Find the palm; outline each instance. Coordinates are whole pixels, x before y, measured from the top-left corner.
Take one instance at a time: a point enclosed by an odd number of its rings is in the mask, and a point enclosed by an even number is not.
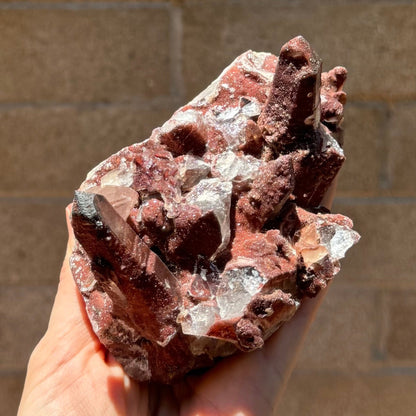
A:
[[[291,371],[298,348],[319,303],[319,299],[308,300],[289,323],[285,325],[268,341],[263,349],[247,354],[240,354],[226,359],[201,375],[188,376],[182,382],[170,387],[134,383],[124,373],[121,367],[103,348],[92,330],[80,295],[72,278],[68,263],[68,257],[72,244],[71,237],[61,274],[60,283],[46,334],[35,349],[28,366],[28,372],[19,412],[20,416],[32,414],[99,415],[145,415],[149,414],[166,415],[271,415]]]

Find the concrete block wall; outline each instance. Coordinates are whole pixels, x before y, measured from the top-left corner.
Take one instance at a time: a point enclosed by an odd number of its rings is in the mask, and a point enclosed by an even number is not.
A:
[[[352,249],[319,312],[280,407],[279,414],[316,416],[339,415],[411,415],[416,407],[416,262],[414,252],[416,244],[416,71],[416,2],[409,0],[270,0],[82,1],[78,0],[22,1],[1,0],[0,5],[0,223],[1,234],[0,255],[0,415],[15,415],[29,355],[46,328],[65,247],[64,208],[90,168],[123,146],[148,137],[152,129],[162,124],[178,106],[185,103],[214,79],[235,56],[248,49],[278,53],[282,44],[299,33],[306,37],[324,60],[324,70],[341,64],[348,68],[345,150],[348,158],[342,173],[334,210],[352,216],[363,240]]]

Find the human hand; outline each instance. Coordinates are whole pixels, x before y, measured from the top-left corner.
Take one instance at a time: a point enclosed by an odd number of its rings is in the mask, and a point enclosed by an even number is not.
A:
[[[69,259],[74,243],[74,237],[69,220],[71,206],[67,206],[66,213],[69,236],[66,254],[61,271],[59,284],[46,333],[35,348],[29,360],[25,384],[18,415],[115,415],[146,414],[147,403],[143,402],[146,388],[130,382],[119,364],[106,352],[93,332],[87,316],[82,298],[74,282],[69,265]]]
[[[201,375],[191,375],[173,386],[164,386],[134,382],[124,372],[122,368],[99,342],[92,329],[80,294],[73,279],[69,266],[69,258],[75,240],[69,222],[70,206],[66,210],[69,235],[69,241],[58,288],[47,331],[33,352],[29,361],[25,385],[19,409],[18,416],[37,415],[183,415],[203,416],[224,415],[242,416],[273,415],[295,363],[296,357],[325,292],[312,299],[305,299],[296,315],[270,338],[262,349],[249,353],[241,353],[223,360]],[[334,197],[335,183],[324,198],[323,204],[329,208]]]

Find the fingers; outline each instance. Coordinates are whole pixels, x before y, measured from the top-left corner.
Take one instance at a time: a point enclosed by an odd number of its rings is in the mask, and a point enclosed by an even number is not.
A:
[[[69,264],[70,257],[74,246],[75,240],[70,222],[71,204],[65,209],[68,232],[68,241],[65,258],[61,269],[58,288],[51,314],[48,329],[46,336],[54,338],[64,339],[69,335],[67,340],[68,344],[77,343],[79,348],[89,343],[92,339],[96,340],[95,336],[91,328],[85,309],[84,302],[77,288],[72,275]]]
[[[338,179],[338,175],[337,175],[331,184],[324,196],[321,202],[321,205],[330,210],[331,210],[336,191]]]
[[[322,290],[315,298],[306,298],[302,300],[302,305],[291,320],[283,325],[265,345],[265,352],[267,356],[267,360],[273,363],[275,371],[281,375],[281,385],[279,391],[280,395],[284,390],[285,386],[295,366],[299,354],[305,341],[309,329],[315,318],[321,304],[327,292],[328,288]]]
[[[187,378],[188,384],[176,387],[175,393],[188,401],[190,415],[198,409],[202,414],[215,414],[215,408],[220,409],[225,414],[233,414],[262,415],[272,415],[285,389],[287,382],[295,364],[297,356],[306,337],[307,331],[313,320],[321,302],[325,295],[323,290],[316,298],[306,299],[297,313],[290,321],[285,324],[267,341],[262,349],[249,353],[242,353],[228,358],[222,361],[200,378],[192,377]]]
[[[58,288],[58,296],[62,291],[64,296],[68,296],[72,297],[71,293],[75,292],[77,293],[76,285],[75,285],[69,265],[70,257],[72,253],[75,243],[75,239],[73,231],[70,220],[71,212],[72,208],[72,204],[69,204],[65,210],[66,222],[68,234],[68,239],[65,256],[60,274],[60,284]]]
[[[74,244],[75,240],[75,238],[71,224],[71,219],[72,203],[68,205],[65,210],[66,219],[66,223],[68,232],[68,247],[72,248]]]
[[[65,256],[62,268],[64,268],[63,269],[67,267],[69,268],[69,259],[73,249],[75,242],[75,238],[71,224],[70,220],[72,208],[72,203],[65,208],[65,211],[66,223],[68,234],[68,239]],[[62,276],[62,272],[60,278],[65,277],[67,276]]]
[[[266,344],[264,349],[270,361],[274,364],[275,370],[280,376],[280,382],[277,388],[276,403],[278,403],[285,389],[286,385],[295,366],[299,354],[305,341],[308,331],[327,292],[328,286],[314,298],[303,298],[301,306],[293,318],[282,326]],[[320,204],[330,210],[334,201],[338,179],[337,175],[326,192]]]

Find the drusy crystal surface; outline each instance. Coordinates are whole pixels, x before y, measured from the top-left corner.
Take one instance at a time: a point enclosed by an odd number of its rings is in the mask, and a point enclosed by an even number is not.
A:
[[[251,351],[262,347],[267,338],[296,313],[304,298],[317,294],[340,269],[340,260],[359,237],[348,218],[320,206],[322,198],[344,162],[341,125],[346,95],[342,90],[347,71],[340,66],[321,74],[321,61],[304,38],[296,37],[283,46],[278,57],[268,53],[244,52],[205,90],[189,103],[175,112],[163,126],[155,129],[148,140],[122,149],[92,170],[75,195],[72,216],[72,223],[77,242],[71,258],[72,272],[84,300],[93,329],[102,343],[123,366],[128,375],[139,381],[173,382],[193,369],[210,366],[219,358],[232,354],[238,350]]]

